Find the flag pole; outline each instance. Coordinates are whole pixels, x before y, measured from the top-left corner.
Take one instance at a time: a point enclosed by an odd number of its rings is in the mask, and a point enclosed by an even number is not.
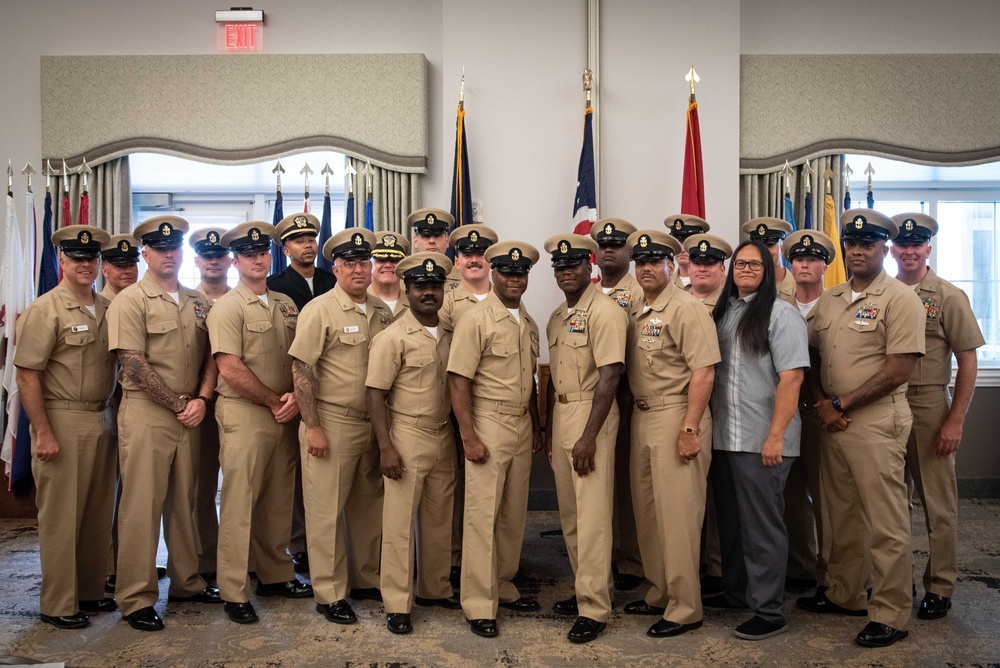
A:
[[[27,183],[26,190],[27,193],[33,193],[32,179],[32,175],[37,173],[37,172],[28,160],[25,167],[21,171],[22,174],[26,175],[27,179]]]
[[[272,171],[276,176],[276,192],[279,193],[281,192],[281,175],[286,171],[281,164],[279,159],[276,164]]]

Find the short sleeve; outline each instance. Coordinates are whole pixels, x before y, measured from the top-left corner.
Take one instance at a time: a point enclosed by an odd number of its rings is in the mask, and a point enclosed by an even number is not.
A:
[[[314,365],[323,352],[328,336],[328,325],[324,316],[323,305],[324,301],[312,300],[300,311],[297,323],[295,337],[289,349],[289,355],[310,366]]]
[[[48,299],[44,302],[36,302],[28,307],[17,320],[16,327],[16,344],[13,364],[17,367],[41,371],[47,367],[50,355],[57,342],[58,332],[58,321],[51,307],[52,301]],[[31,335],[26,338],[23,334],[30,331]]]
[[[923,355],[925,351],[925,326],[926,314],[920,298],[911,290],[903,288],[895,291],[886,314],[886,354],[915,354]]]
[[[243,313],[239,303],[239,294],[232,297],[224,298],[217,303],[208,314],[207,323],[211,345],[211,350],[213,355],[220,353],[243,357]]]
[[[478,313],[484,312],[479,310],[476,314],[468,314],[458,322],[453,335],[448,367],[449,372],[471,379],[475,376],[483,351],[483,334]]]
[[[397,336],[398,328],[394,325],[378,334],[372,339],[369,355],[369,362],[366,386],[377,389],[388,390],[392,387],[402,365],[403,351],[402,340]]]
[[[776,300],[769,329],[769,342],[770,352],[774,369],[777,373],[800,368],[807,369],[810,365],[806,322],[798,311],[781,300]]]
[[[146,328],[145,295],[140,288],[136,287],[118,295],[109,308],[108,313],[109,349],[113,351],[120,350],[129,350],[146,354]]]
[[[965,292],[955,287],[949,296],[946,309],[943,315],[943,326],[946,337],[952,350],[959,352],[975,349],[985,344],[985,340]]]
[[[677,347],[691,370],[713,366],[722,360],[719,347],[716,327],[707,309],[699,302],[683,302],[679,308],[677,321],[670,330],[675,339]]]
[[[628,318],[624,310],[613,303],[608,302],[595,312],[595,317],[590,320],[592,348],[596,366],[599,367],[622,363],[625,361],[625,351],[628,323]]]

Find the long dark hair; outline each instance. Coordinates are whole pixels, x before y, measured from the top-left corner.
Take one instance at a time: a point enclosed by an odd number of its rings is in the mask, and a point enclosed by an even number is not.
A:
[[[763,266],[763,276],[754,298],[748,304],[746,312],[737,326],[736,341],[747,354],[763,355],[769,350],[768,330],[773,307],[777,294],[774,263],[767,247],[760,242],[748,240],[740,244],[734,252],[724,287],[712,314],[717,326],[723,319],[730,306],[730,299],[738,297],[739,293],[734,281],[735,259],[743,248],[751,246],[757,249]]]

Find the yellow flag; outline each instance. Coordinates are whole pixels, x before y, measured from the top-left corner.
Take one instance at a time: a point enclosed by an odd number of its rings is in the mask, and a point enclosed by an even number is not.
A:
[[[824,280],[824,288],[829,289],[847,280],[846,270],[839,233],[839,223],[834,200],[832,194],[827,192],[824,203],[824,232],[832,241],[837,252],[837,256],[827,269]]]

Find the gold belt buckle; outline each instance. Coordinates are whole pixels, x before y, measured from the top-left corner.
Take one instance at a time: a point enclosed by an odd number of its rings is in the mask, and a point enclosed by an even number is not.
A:
[[[566,394],[559,394],[558,397],[558,402],[562,404],[568,404],[569,402]]]
[[[640,410],[647,411],[649,410],[649,406],[647,402],[644,400],[636,400],[636,405]]]

